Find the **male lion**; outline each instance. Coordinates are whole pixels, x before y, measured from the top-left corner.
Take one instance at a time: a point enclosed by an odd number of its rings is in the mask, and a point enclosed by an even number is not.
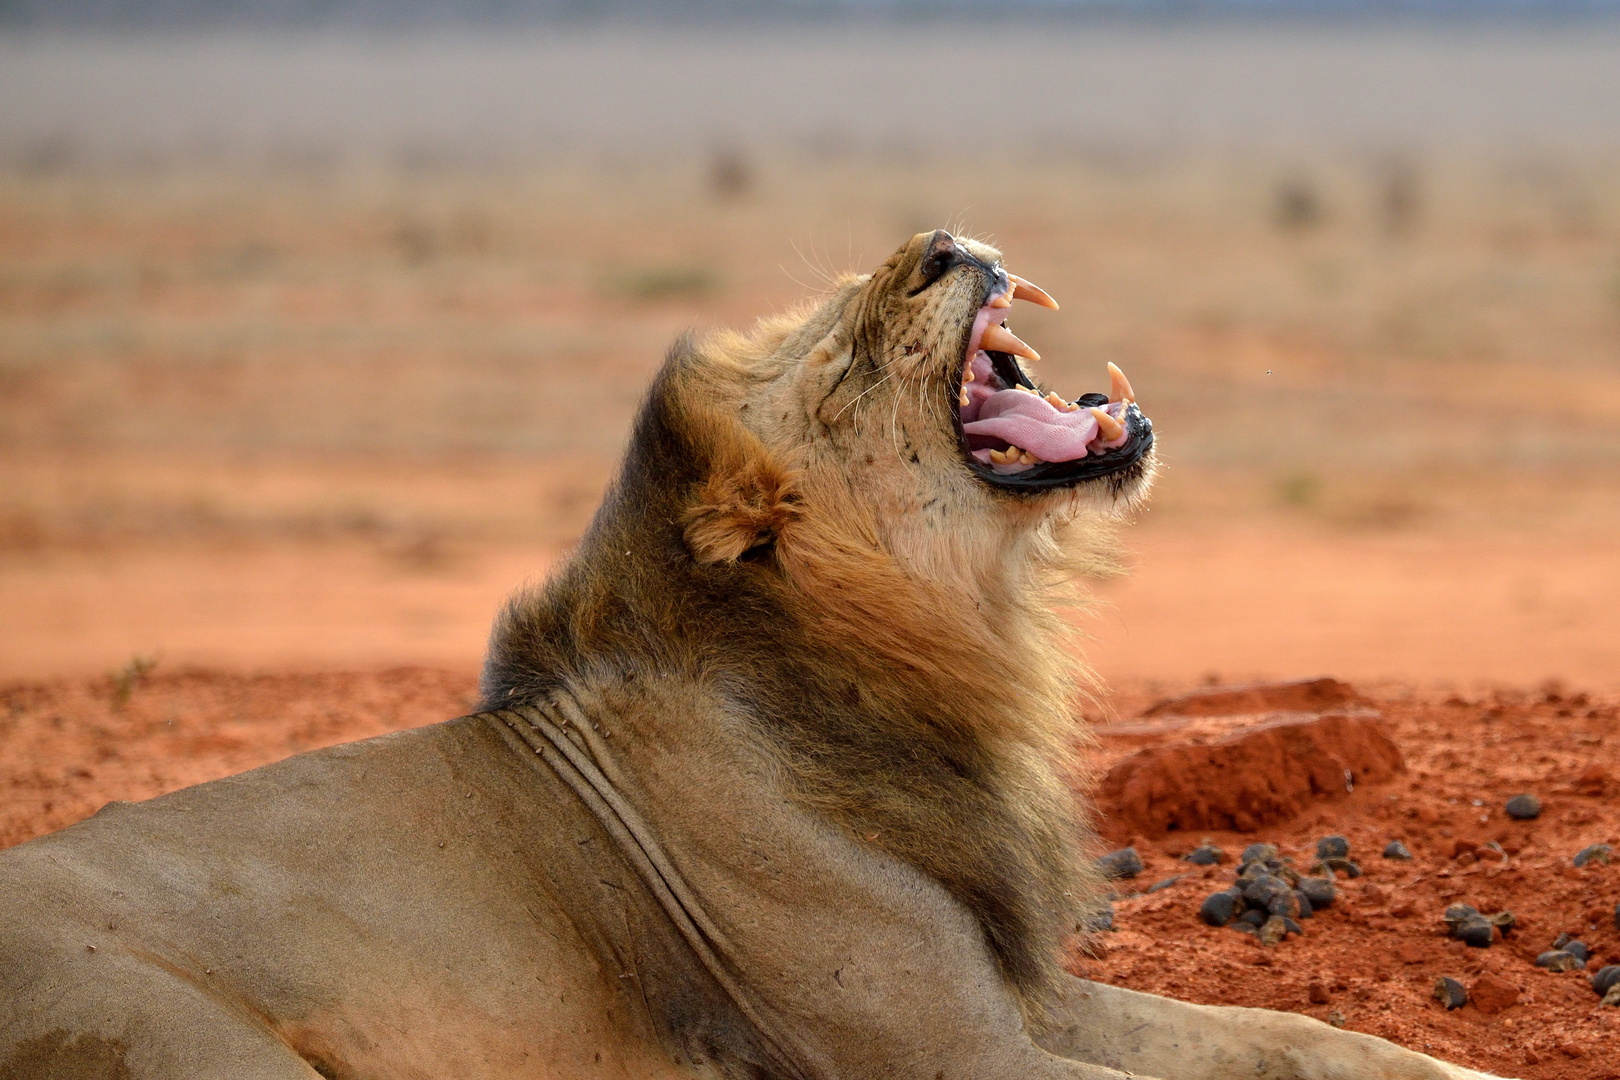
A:
[[[112,804],[89,820],[0,856],[0,1075],[7,1079],[371,1080],[699,1076],[1007,1080],[1160,1076],[1169,1080],[1455,1080],[1482,1075],[1292,1014],[1194,1006],[1080,980],[1060,967],[1061,943],[1084,924],[1099,887],[1082,854],[1089,832],[1061,763],[1074,736],[1070,663],[1046,599],[1053,580],[1088,559],[1088,529],[1141,500],[1153,474],[1153,431],[1117,370],[1111,395],[1042,396],[1019,361],[1036,355],[1003,326],[1012,299],[1051,300],[1004,270],[996,250],[940,231],[915,237],[870,276],[845,280],[818,309],[673,350],[642,408],[621,474],[573,558],[543,587],[514,598],[493,630],[480,714],[300,757],[136,805]]]

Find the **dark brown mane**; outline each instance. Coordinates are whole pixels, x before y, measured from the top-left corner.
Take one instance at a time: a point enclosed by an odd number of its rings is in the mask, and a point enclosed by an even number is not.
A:
[[[1034,1002],[1056,974],[1062,939],[1075,931],[1096,889],[1084,859],[1088,823],[1055,754],[1073,747],[1071,668],[1034,572],[991,604],[973,604],[944,587],[909,577],[875,545],[846,486],[790,470],[720,405],[739,366],[683,340],[673,348],[639,415],[622,471],[575,554],[550,582],[513,599],[496,625],[482,682],[486,708],[531,702],[569,682],[681,676],[715,687],[774,747],[799,799],[864,843],[883,849],[939,880],[974,912],[1007,978]]]

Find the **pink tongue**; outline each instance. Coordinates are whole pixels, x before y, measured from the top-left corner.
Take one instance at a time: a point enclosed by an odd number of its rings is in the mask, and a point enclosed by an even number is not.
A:
[[[1087,408],[1064,413],[1039,396],[1021,390],[1003,390],[985,396],[977,402],[976,418],[962,426],[965,434],[993,437],[1029,451],[1044,461],[1057,462],[1076,460],[1086,456],[1087,446],[1098,434],[1098,423]]]

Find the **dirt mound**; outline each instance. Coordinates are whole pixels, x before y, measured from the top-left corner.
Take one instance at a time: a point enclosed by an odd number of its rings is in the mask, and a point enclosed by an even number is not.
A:
[[[1365,711],[1319,715],[1286,714],[1256,722],[1207,742],[1174,725],[1155,725],[1158,734],[1177,741],[1141,750],[1113,766],[1103,779],[1098,798],[1100,812],[1110,834],[1159,837],[1176,830],[1227,830],[1248,832],[1295,817],[1315,801],[1344,797],[1358,784],[1387,780],[1404,770],[1402,755],[1378,712]],[[1254,691],[1243,691],[1252,700],[1264,696]]]
[[[1368,707],[1372,703],[1348,684],[1333,678],[1322,678],[1275,683],[1210,688],[1158,701],[1143,711],[1141,717],[1176,716],[1194,717],[1225,716],[1271,712],[1311,712],[1318,713]]]

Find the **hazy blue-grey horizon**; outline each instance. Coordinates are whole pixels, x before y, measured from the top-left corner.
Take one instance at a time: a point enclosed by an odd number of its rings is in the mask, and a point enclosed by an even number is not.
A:
[[[1241,22],[854,22],[679,26],[628,25],[290,30],[14,31],[0,34],[0,161],[100,163],[174,161],[534,160],[575,152],[658,152],[731,147],[846,153],[961,155],[965,167],[985,167],[983,147],[1064,151],[1103,148],[1140,152],[1387,150],[1609,152],[1620,147],[1620,20],[1591,19],[1575,23]]]

